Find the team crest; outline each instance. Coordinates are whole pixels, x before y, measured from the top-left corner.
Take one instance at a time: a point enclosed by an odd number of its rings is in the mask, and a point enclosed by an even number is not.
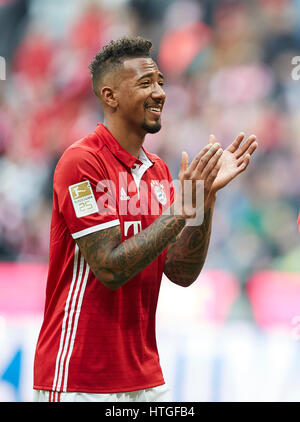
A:
[[[156,180],[155,180],[151,182],[151,185],[158,200],[162,205],[165,205],[167,202],[167,198],[166,193],[165,193],[163,184],[161,184]]]

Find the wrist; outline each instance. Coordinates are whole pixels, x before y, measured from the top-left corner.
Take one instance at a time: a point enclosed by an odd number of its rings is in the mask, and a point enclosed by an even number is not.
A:
[[[184,221],[185,224],[186,218],[187,218],[182,211],[182,206],[181,208],[178,200],[175,200],[173,204],[168,208],[163,211],[161,215],[169,215],[175,217],[176,217],[180,220]]]
[[[205,210],[206,210],[212,207],[212,205],[213,207],[216,200],[217,196],[217,192],[214,191],[214,192],[211,191],[205,201],[205,207],[204,205]]]

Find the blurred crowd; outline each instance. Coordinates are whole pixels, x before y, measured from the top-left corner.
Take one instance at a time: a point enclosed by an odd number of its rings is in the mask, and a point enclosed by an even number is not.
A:
[[[159,155],[167,162],[174,179],[177,175],[182,149],[187,150],[191,159],[207,142],[212,132],[225,149],[241,131],[258,136],[259,148],[249,168],[226,188],[219,192],[214,216],[212,237],[206,267],[227,269],[235,274],[243,285],[254,271],[268,268],[300,271],[299,235],[296,222],[299,210],[300,188],[300,81],[292,77],[292,58],[300,55],[300,0],[294,0],[88,0],[0,0],[0,55],[6,59],[6,79],[0,82],[0,260],[47,261],[52,197],[52,177],[57,160],[67,146],[94,130],[97,123],[102,121],[101,109],[92,91],[88,65],[101,47],[112,39],[125,35],[140,35],[153,40],[155,58],[166,78],[167,99],[163,115],[163,128],[158,134],[147,136],[145,147]]]

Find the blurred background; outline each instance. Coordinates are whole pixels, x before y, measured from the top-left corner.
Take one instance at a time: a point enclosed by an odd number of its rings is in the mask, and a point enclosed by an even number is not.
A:
[[[297,223],[300,194],[300,79],[293,58],[300,56],[300,0],[294,0],[34,0],[0,0],[0,53],[2,66],[0,87],[0,401],[30,401],[32,397],[32,367],[34,350],[42,318],[45,291],[52,198],[52,179],[55,166],[64,149],[78,139],[93,131],[102,118],[101,110],[92,91],[88,65],[101,47],[112,39],[125,35],[140,35],[153,40],[155,58],[166,78],[167,99],[163,115],[163,128],[159,133],[147,136],[145,147],[163,157],[176,179],[183,148],[193,157],[207,142],[212,132],[225,149],[240,131],[258,136],[259,147],[247,171],[218,193],[210,247],[204,270],[195,284],[186,290],[163,279],[157,318],[158,343],[164,375],[172,390],[174,401],[300,401],[300,247]]]

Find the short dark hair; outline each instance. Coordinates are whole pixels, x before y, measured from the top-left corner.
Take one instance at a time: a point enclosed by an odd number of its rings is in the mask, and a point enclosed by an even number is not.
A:
[[[96,95],[99,96],[98,88],[99,82],[106,73],[123,64],[124,60],[131,58],[150,57],[152,46],[152,41],[140,37],[123,37],[117,40],[113,40],[99,51],[89,66],[90,71],[92,78],[92,83],[93,89]]]

